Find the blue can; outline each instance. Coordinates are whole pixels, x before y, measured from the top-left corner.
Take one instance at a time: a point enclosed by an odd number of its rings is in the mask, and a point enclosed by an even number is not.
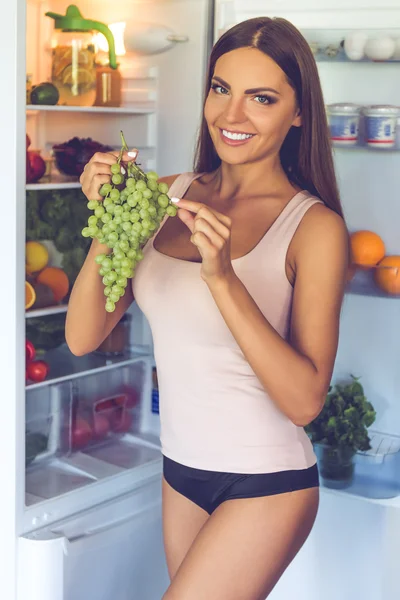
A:
[[[366,134],[366,141],[368,146],[376,148],[392,148],[396,142],[396,132],[398,120],[400,116],[400,108],[395,106],[379,105],[366,107],[362,110],[365,116]]]
[[[359,136],[359,127],[361,106],[349,103],[339,103],[335,104],[327,105],[327,112],[331,138],[334,145],[353,146],[357,145]]]

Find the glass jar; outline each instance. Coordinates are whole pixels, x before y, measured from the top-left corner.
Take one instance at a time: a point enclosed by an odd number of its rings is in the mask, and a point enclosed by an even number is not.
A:
[[[96,95],[96,72],[95,59],[96,55],[93,35],[89,32],[56,31],[53,38],[52,59],[52,82],[58,89],[60,96],[59,105],[93,106]]]
[[[99,65],[96,70],[96,91],[95,106],[113,107],[119,107],[121,104],[121,75],[119,69],[113,69],[108,65]]]
[[[107,337],[96,350],[97,353],[107,356],[114,356],[121,355],[128,351],[130,346],[130,336],[132,315],[125,314]]]

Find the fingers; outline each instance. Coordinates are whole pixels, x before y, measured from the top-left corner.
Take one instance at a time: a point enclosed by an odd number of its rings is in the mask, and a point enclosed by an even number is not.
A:
[[[100,200],[102,199],[99,193],[100,186],[105,183],[109,183],[111,176],[111,165],[115,164],[116,160],[119,156],[119,151],[111,151],[106,153],[95,153],[91,160],[86,164],[83,172],[80,178],[83,192],[89,200]],[[125,159],[128,162],[134,160],[134,157],[137,157],[138,153],[137,149],[133,149],[130,153],[124,153]]]
[[[183,223],[187,226],[193,234],[194,228],[195,217],[189,211],[184,209],[180,209],[178,212],[178,216]]]
[[[194,226],[193,234],[194,236],[198,233],[204,234],[214,247],[215,247],[221,251],[229,237],[226,238],[219,234],[213,226],[209,222],[204,219],[196,218]]]
[[[220,215],[226,219],[224,219],[225,223],[229,223],[229,226],[223,223],[208,207],[201,205],[201,207],[198,211],[195,217],[185,208],[180,208],[181,203],[179,203],[178,217],[186,224],[192,233],[197,230],[199,224],[202,231],[201,225],[207,224],[211,225],[211,228],[221,237],[225,240],[228,240],[230,236],[230,227],[231,221],[229,217],[225,217],[225,215]]]
[[[178,209],[182,208],[198,215],[202,212],[202,216],[209,214],[213,215],[221,222],[226,226],[230,228],[232,224],[230,217],[227,216],[211,208],[204,204],[185,199],[181,199],[176,202]]]

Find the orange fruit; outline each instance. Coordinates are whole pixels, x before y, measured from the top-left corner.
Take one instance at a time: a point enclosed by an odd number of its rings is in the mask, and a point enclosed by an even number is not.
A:
[[[352,257],[352,262],[357,265],[368,267],[373,267],[381,261],[385,255],[385,246],[383,241],[379,235],[371,231],[361,230],[353,233],[350,237],[350,241]]]
[[[35,302],[36,298],[35,290],[34,289],[32,285],[26,281],[25,282],[25,308],[26,310],[32,307]]]
[[[390,295],[396,295],[400,294],[400,255],[395,256],[386,256],[379,263],[375,270],[374,279],[380,289]]]
[[[37,278],[37,282],[45,285],[49,287],[52,291],[56,302],[61,302],[68,293],[69,289],[69,281],[67,276],[65,272],[61,269],[57,267],[46,267],[38,274]]]

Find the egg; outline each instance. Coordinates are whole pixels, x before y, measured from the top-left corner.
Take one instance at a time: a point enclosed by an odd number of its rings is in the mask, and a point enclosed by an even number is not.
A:
[[[394,40],[389,37],[383,37],[379,38],[372,38],[367,41],[365,48],[365,53],[368,58],[372,60],[377,60],[382,61],[390,59],[394,54],[396,45]]]
[[[399,60],[400,60],[400,38],[399,38],[395,40],[395,50],[393,56],[394,59]]]
[[[360,31],[354,31],[348,35],[345,39],[344,44],[344,48],[346,55],[349,59],[354,61],[361,60],[364,56],[364,50],[366,43],[368,39],[366,32]]]

